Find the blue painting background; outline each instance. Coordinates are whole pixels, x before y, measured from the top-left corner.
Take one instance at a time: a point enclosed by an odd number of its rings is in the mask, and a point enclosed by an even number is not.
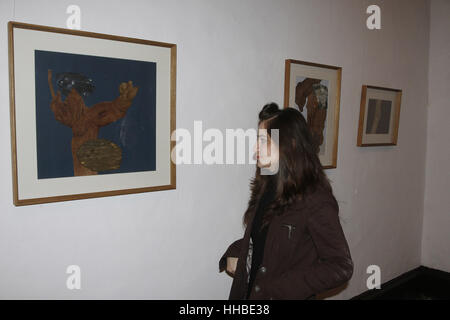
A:
[[[95,89],[88,97],[84,98],[84,103],[88,108],[99,102],[115,100],[119,95],[119,84],[131,80],[139,89],[125,117],[99,129],[98,137],[109,140],[117,144],[122,150],[122,161],[119,169],[98,172],[98,174],[122,173],[129,172],[152,171],[156,170],[156,62],[151,62],[73,54],[35,50],[36,115],[37,157],[38,179],[74,176],[71,147],[72,129],[56,120],[50,107],[51,95],[47,79],[48,69],[52,70],[55,93],[59,90],[55,80],[57,73],[70,72],[79,73],[93,80]]]

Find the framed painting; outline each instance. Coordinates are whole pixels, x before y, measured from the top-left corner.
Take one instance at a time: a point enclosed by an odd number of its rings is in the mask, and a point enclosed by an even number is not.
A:
[[[381,146],[396,145],[397,141],[399,124],[402,91],[398,89],[386,88],[373,86],[363,85],[362,88],[359,123],[357,142],[357,146],[363,147],[368,146]]]
[[[340,97],[342,68],[338,67],[290,59],[285,60],[285,85],[284,108],[290,107],[299,110],[304,117],[310,130],[318,156],[324,169],[337,168],[338,137],[339,123]]]
[[[176,90],[176,45],[167,43],[88,32],[13,22],[8,22],[9,48],[10,102],[13,190],[13,201],[15,206],[172,189],[176,189],[176,173],[175,162],[171,160],[171,152],[175,142],[171,140],[171,132],[175,130]]]

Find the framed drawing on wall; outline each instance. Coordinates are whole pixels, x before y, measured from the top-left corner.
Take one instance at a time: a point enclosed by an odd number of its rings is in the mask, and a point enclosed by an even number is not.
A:
[[[338,137],[339,121],[341,78],[342,68],[338,67],[290,59],[285,60],[285,85],[284,108],[292,107],[300,111],[304,117],[310,130],[317,153],[324,169],[337,168]]]
[[[15,206],[172,189],[176,188],[175,160],[171,162],[171,151],[175,142],[171,140],[171,133],[175,129],[176,77],[176,45],[172,44],[110,35],[12,22],[8,23],[9,43],[10,99],[13,193],[13,198]]]
[[[402,92],[398,89],[386,88],[373,86],[363,85],[362,88],[359,123],[357,142],[357,146],[363,147],[368,146],[379,146],[396,145],[398,133]]]

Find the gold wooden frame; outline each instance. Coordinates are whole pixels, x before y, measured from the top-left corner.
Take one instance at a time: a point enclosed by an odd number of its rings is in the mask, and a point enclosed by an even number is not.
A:
[[[87,37],[118,41],[170,48],[170,132],[172,133],[176,127],[176,78],[177,48],[176,44],[167,43],[127,37],[75,30],[45,26],[9,21],[8,26],[9,71],[10,97],[10,115],[11,137],[12,165],[13,201],[16,206],[28,205],[64,201],[129,194],[172,189],[176,189],[176,166],[173,158],[170,164],[170,183],[166,185],[138,188],[114,190],[110,191],[95,192],[57,196],[37,198],[19,200],[18,196],[17,157],[16,132],[15,92],[14,59],[14,36],[13,32],[14,28],[29,29],[40,31],[73,35]],[[169,138],[170,152],[175,146],[175,142]]]
[[[334,123],[334,130],[333,135],[334,135],[332,156],[332,160],[330,165],[322,165],[323,169],[328,169],[337,168],[338,141],[339,125],[340,102],[341,92],[342,67],[322,64],[315,63],[292,59],[285,59],[285,74],[284,97],[284,108],[289,108],[290,86],[290,80],[291,64],[298,64],[315,67],[336,70],[337,75],[336,84],[335,118],[333,119]]]
[[[364,85],[363,84],[361,93],[360,112],[359,121],[357,141],[357,146],[361,147],[380,146],[386,146],[397,145],[398,133],[400,116],[400,112],[402,95],[402,89],[396,89],[376,86]],[[393,124],[393,138],[391,143],[362,143],[363,135],[364,121],[365,117],[366,107],[367,89],[375,89],[396,92],[395,105],[395,110]]]

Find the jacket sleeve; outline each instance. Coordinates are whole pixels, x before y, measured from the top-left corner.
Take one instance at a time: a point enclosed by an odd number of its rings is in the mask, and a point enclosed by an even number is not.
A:
[[[308,218],[307,225],[307,229],[317,250],[318,258],[311,267],[299,269],[295,266],[291,269],[270,281],[266,286],[268,293],[272,299],[285,299],[290,296],[294,299],[305,299],[311,296],[340,286],[347,282],[351,277],[353,273],[353,262],[351,257],[349,248],[339,221],[338,214],[339,208],[337,203],[332,203],[327,201],[322,203],[315,209],[311,213]]]
[[[228,247],[228,248],[219,261],[219,272],[223,272],[226,268],[227,263],[226,258],[229,257],[238,257],[241,247],[242,246],[243,238],[240,239],[235,241]]]

